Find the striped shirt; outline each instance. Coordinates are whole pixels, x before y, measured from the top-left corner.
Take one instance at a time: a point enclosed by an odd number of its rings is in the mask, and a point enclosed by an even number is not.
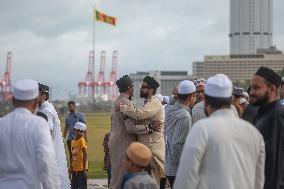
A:
[[[205,113],[204,106],[204,101],[200,101],[202,102],[198,102],[197,105],[196,103],[192,109],[192,124],[193,124],[199,120],[207,117]]]
[[[167,140],[166,143],[166,147],[165,170],[165,174],[168,176],[175,176],[177,172],[178,167],[180,158],[185,141],[192,124],[192,120],[190,114],[190,109],[187,107],[183,105],[178,102],[177,102],[173,105],[167,105],[165,109],[165,124]]]

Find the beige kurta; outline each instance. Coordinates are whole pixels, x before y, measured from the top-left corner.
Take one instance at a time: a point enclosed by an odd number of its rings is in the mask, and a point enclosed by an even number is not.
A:
[[[149,147],[153,155],[153,159],[151,162],[151,164],[153,168],[153,175],[158,185],[160,184],[160,179],[165,176],[164,175],[164,166],[165,152],[165,148],[164,137],[163,132],[159,132],[155,131],[149,134],[141,134],[137,136],[137,141],[142,143]],[[147,122],[145,123],[150,123],[154,121],[159,121],[163,123],[164,121],[163,108],[161,102],[154,96],[147,100],[144,106],[139,108],[135,108],[132,103],[127,103],[130,104],[126,106],[124,105],[120,106],[120,109],[123,113],[136,120],[144,120]],[[164,129],[162,125],[161,131],[165,130]]]
[[[126,152],[128,145],[136,140],[136,135],[131,133],[127,132],[124,120],[122,116],[122,114],[116,106],[119,106],[120,103],[131,105],[131,103],[128,99],[128,96],[124,94],[120,94],[120,96],[118,97],[114,103],[112,110],[111,123],[111,127],[109,143],[108,143],[110,155],[111,167],[111,177],[110,188],[113,189],[119,189],[120,187],[120,181],[124,173],[123,164],[124,159],[125,161],[126,156]]]

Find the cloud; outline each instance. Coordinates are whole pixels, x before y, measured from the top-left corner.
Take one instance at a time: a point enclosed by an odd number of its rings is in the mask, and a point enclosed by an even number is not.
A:
[[[176,1],[168,0],[144,1],[138,0],[110,1],[96,0],[39,0],[35,1],[31,0],[19,1],[0,1],[0,73],[2,75],[5,65],[6,52],[13,51],[12,80],[29,77],[53,86],[54,98],[66,99],[68,93],[78,93],[77,83],[84,79],[88,67],[88,55],[93,46],[93,31],[92,10],[94,3],[98,10],[117,17],[117,27],[102,23],[95,23],[96,55],[96,76],[98,73],[100,52],[106,49],[107,71],[107,79],[111,65],[111,58],[113,50],[118,50],[118,76],[138,71],[161,70],[187,70],[191,73],[191,62],[203,59],[204,54],[229,54],[229,0],[220,0],[216,1],[208,0],[198,1],[184,0]],[[284,35],[284,27],[281,21],[283,14],[280,8],[284,6],[284,0],[274,0],[274,35],[274,41],[280,49],[284,49],[283,39]]]

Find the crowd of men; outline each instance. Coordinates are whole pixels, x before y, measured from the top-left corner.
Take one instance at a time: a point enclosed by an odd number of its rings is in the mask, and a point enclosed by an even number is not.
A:
[[[205,80],[201,78],[193,81],[185,80],[180,82],[177,88],[173,89],[173,97],[162,98],[157,92],[159,84],[153,77],[146,76],[140,87],[140,97],[145,99],[143,107],[135,107],[132,101],[134,87],[130,77],[126,75],[117,81],[120,95],[115,102],[112,111],[112,124],[109,141],[111,172],[110,188],[115,189],[123,188],[127,183],[131,183],[131,188],[140,189],[164,188],[167,182],[171,188],[180,189],[247,189],[279,189],[284,188],[284,86],[284,79],[272,70],[261,66],[250,81],[250,86],[247,91],[240,87],[233,85],[231,80],[225,74],[217,74]],[[138,142],[148,148],[152,154],[152,158],[147,166],[137,165],[136,157],[129,157],[128,148],[134,142]],[[131,170],[125,168],[129,163],[136,167],[145,169]],[[152,180],[141,177],[146,173],[152,176]],[[152,185],[154,180],[157,185]]]
[[[140,107],[135,106],[132,99],[134,90],[133,82],[129,76],[125,75],[116,82],[120,94],[115,101],[111,113],[111,129],[104,143],[105,151],[109,149],[110,163],[106,168],[110,173],[110,181],[109,188],[114,189],[163,189],[168,183],[171,188],[178,189],[277,189],[284,188],[284,79],[272,70],[262,66],[252,77],[248,91],[233,85],[231,80],[225,74],[217,74],[207,79],[185,80],[180,82],[177,88],[173,89],[173,96],[166,97],[156,93],[160,85],[154,77],[146,76],[143,80],[140,87],[140,97],[144,99],[144,105]],[[26,79],[17,81],[13,86],[13,103],[15,109],[0,119],[0,189],[13,189],[17,188],[30,189],[50,189],[87,188],[87,168],[86,122],[82,113],[76,111],[76,104],[72,100],[68,104],[69,112],[66,117],[63,137],[61,132],[60,121],[53,105],[49,101],[49,87],[31,80]],[[67,137],[70,160],[71,183],[69,178],[63,141]]]

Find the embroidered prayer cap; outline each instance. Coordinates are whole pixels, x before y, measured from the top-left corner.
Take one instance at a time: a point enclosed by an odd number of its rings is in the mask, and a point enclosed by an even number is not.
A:
[[[130,144],[127,150],[127,157],[136,165],[142,167],[147,167],[149,164],[152,158],[152,154],[149,148],[143,144],[138,142],[134,142]]]
[[[13,95],[15,99],[20,100],[26,101],[27,100],[31,100],[37,98],[39,93],[38,83],[36,81],[29,79],[26,79],[22,80],[18,80],[18,81],[14,83],[13,88]]]
[[[76,122],[74,128],[79,130],[84,131],[86,130],[86,125],[84,123],[80,122]]]
[[[197,79],[193,80],[193,82],[196,87],[199,86],[205,86],[206,84],[206,79],[202,78]]]
[[[193,82],[188,80],[184,80],[180,82],[178,86],[178,94],[190,94],[195,92],[196,90],[196,88]]]
[[[256,73],[255,72],[255,76],[259,76],[264,78],[267,81],[273,84],[278,88],[280,85],[282,81],[280,76],[271,69],[266,67],[260,67]]]
[[[217,74],[214,76],[209,78],[205,86],[205,93],[207,96],[219,98],[228,98],[232,96],[233,88],[232,82],[226,75],[222,74]]]
[[[44,92],[45,93],[49,93],[49,87],[48,86],[41,83],[38,83],[39,86],[39,90]]]

